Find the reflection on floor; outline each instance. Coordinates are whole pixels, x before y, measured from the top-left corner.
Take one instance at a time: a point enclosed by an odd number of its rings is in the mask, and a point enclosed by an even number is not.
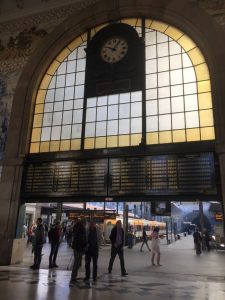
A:
[[[171,245],[162,244],[162,267],[154,267],[150,265],[150,255],[148,251],[140,252],[140,245],[136,245],[133,249],[125,249],[125,255],[126,267],[129,274],[127,277],[120,277],[120,269],[118,258],[116,259],[112,274],[107,274],[107,268],[110,252],[110,246],[103,246],[100,253],[99,262],[98,278],[97,282],[90,281],[84,283],[84,263],[80,271],[77,284],[71,288],[69,286],[70,275],[71,271],[67,271],[66,267],[71,256],[71,249],[67,247],[66,242],[61,245],[57,263],[61,266],[61,270],[55,269],[48,270],[47,265],[49,250],[49,245],[46,244],[42,263],[42,269],[33,271],[28,268],[29,264],[32,264],[32,258],[29,247],[24,264],[18,266],[0,267],[0,298],[6,300],[36,300],[49,299],[53,300],[82,299],[114,299],[118,297],[123,300],[144,299],[162,300],[171,299],[184,299],[191,300],[198,299],[220,300],[225,299],[225,253],[221,251],[204,252],[200,257],[196,255],[193,249],[193,244],[192,237],[183,238]]]

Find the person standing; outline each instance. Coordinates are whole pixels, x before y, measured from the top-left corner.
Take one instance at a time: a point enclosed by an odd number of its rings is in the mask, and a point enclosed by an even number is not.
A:
[[[142,238],[142,244],[140,250],[142,253],[142,249],[145,243],[145,245],[146,245],[149,251],[150,252],[151,252],[151,248],[150,250],[148,243],[148,238],[146,232],[145,227],[143,227]]]
[[[201,254],[202,242],[202,237],[200,232],[198,228],[196,226],[196,229],[193,235],[195,248],[196,252],[197,255]]]
[[[109,237],[111,241],[111,255],[109,263],[108,270],[109,274],[111,274],[114,261],[117,254],[118,254],[120,260],[121,274],[123,276],[125,276],[129,274],[126,272],[124,260],[123,246],[124,242],[124,231],[122,227],[122,224],[120,220],[118,220],[113,228]]]
[[[72,248],[74,252],[74,263],[72,269],[71,277],[69,285],[70,285],[70,287],[74,286],[74,285],[77,281],[77,277],[78,271],[81,265],[82,261],[82,256],[85,252],[87,244],[86,236],[86,232],[84,222],[84,220],[78,220],[78,222],[74,224],[73,235]]]
[[[152,248],[152,255],[151,260],[153,267],[155,264],[155,260],[154,262],[155,256],[156,254],[156,262],[158,266],[161,266],[160,261],[160,255],[161,257],[160,250],[160,243],[159,228],[157,227],[156,226],[153,230],[153,231],[151,235],[152,241],[152,245],[151,250]]]
[[[48,234],[49,242],[51,245],[51,249],[49,257],[49,268],[51,268],[58,267],[58,265],[56,263],[57,256],[60,243],[61,232],[61,228],[60,223],[58,220],[55,225],[51,228]]]
[[[40,266],[42,255],[42,251],[43,245],[45,242],[44,227],[42,223],[42,219],[40,218],[37,219],[37,225],[34,234],[32,243],[33,243],[34,260],[34,264],[29,267],[34,270],[40,268]]]
[[[85,276],[84,281],[86,281],[90,279],[90,269],[91,259],[93,262],[93,281],[97,281],[97,266],[99,250],[100,246],[102,242],[102,237],[101,233],[99,229],[96,225],[94,221],[91,221],[86,233],[87,235],[87,245],[85,255]]]

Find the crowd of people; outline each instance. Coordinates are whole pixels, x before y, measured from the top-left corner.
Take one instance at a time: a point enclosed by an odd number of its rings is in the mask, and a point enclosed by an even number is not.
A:
[[[80,219],[73,225],[72,230],[70,245],[72,247],[74,256],[70,281],[70,286],[73,286],[77,281],[77,277],[79,269],[81,266],[83,254],[85,257],[85,276],[84,281],[89,281],[91,276],[91,261],[93,265],[92,270],[92,278],[94,282],[97,280],[98,272],[98,262],[99,250],[102,243],[104,243],[103,236],[99,226],[93,221],[89,221],[88,227],[84,219]],[[34,263],[30,268],[34,270],[39,269],[40,267],[42,256],[42,248],[48,236],[51,247],[49,257],[49,269],[58,267],[56,260],[60,244],[66,233],[64,227],[62,228],[59,221],[55,222],[55,224],[51,226],[50,230],[47,229],[41,218],[38,218],[36,224],[31,228],[31,232],[28,232],[28,242],[32,242],[32,251],[34,255]],[[118,255],[120,262],[121,276],[127,276],[128,274],[125,267],[124,252],[124,232],[121,221],[119,219],[112,229],[109,237],[111,242],[111,253],[108,266],[108,274],[112,273],[114,261],[117,255]],[[159,228],[155,227],[151,235],[152,242],[151,249],[148,244],[148,238],[144,227],[143,231],[141,251],[144,245],[147,245],[148,250],[152,252],[152,257],[151,261],[153,266],[155,265],[161,266],[160,261],[160,239]],[[156,257],[156,265],[155,263],[155,255]]]

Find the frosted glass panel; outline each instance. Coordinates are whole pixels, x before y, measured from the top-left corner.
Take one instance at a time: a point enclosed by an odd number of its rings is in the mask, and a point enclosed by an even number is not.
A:
[[[188,112],[185,114],[186,118],[186,128],[192,128],[199,127],[199,119],[198,112]]]
[[[142,119],[140,118],[133,118],[135,119],[131,119],[131,133],[140,133],[142,130]]]
[[[85,132],[85,137],[94,137],[95,135],[95,123],[86,123]]]
[[[53,110],[53,103],[46,103],[44,107],[44,112],[52,112]]]
[[[146,75],[146,88],[148,89],[157,87],[157,74],[149,74],[151,75]]]
[[[97,122],[96,125],[96,136],[106,136],[106,124],[107,126],[106,122]]]
[[[130,102],[130,93],[122,93],[124,94],[120,94],[120,103],[125,103]]]
[[[158,92],[156,88],[154,89],[152,89],[146,90],[146,100],[157,99],[158,97]]]
[[[192,65],[192,63],[189,57],[186,53],[183,53],[182,55],[183,61],[183,65],[184,69],[186,67],[191,67]]]
[[[82,128],[81,124],[75,124],[77,125],[72,125],[72,139],[75,138],[80,138],[81,136],[81,132]]]
[[[183,85],[174,85],[176,86],[171,86],[171,96],[178,96],[183,95]]]
[[[145,42],[146,40],[146,45],[149,45],[156,44],[156,31],[151,31],[147,33],[146,32]]]
[[[154,116],[150,117],[147,117],[147,132],[153,132],[158,131],[158,116]]]
[[[185,96],[185,110],[188,111],[197,110],[198,108],[198,104],[197,95],[188,95],[190,96]]]
[[[98,107],[97,110],[97,121],[99,121],[106,120],[107,118],[107,106],[101,106],[103,107]]]
[[[69,100],[71,101],[64,101],[64,110],[72,110],[73,108],[73,100]]]
[[[75,73],[70,73],[72,74],[67,74],[66,77],[66,84],[64,85],[68,86],[71,86],[75,84]]]
[[[76,86],[75,89],[75,96],[76,100],[78,98],[83,98],[84,96],[84,85],[80,85],[82,86]]]
[[[74,109],[84,108],[83,107],[83,99],[76,99],[74,102]]]
[[[118,133],[118,121],[116,120],[114,121],[108,121],[107,124],[107,133],[108,137],[110,135],[117,135]]]
[[[168,36],[160,32],[157,32],[157,42],[160,43],[167,42],[168,40]]]
[[[180,53],[179,55],[176,55],[170,56],[170,69],[178,69],[182,68],[182,61]]]
[[[147,60],[146,63],[146,74],[152,73],[156,73],[157,71],[157,63],[155,59],[151,59],[153,60]]]
[[[59,75],[58,77],[57,75],[56,82],[56,88],[63,87],[65,86],[65,75]]]
[[[162,58],[158,58],[158,72],[167,71],[169,70],[169,59],[168,57],[164,57]]]
[[[66,74],[66,62],[62,62],[57,71],[58,76],[60,74]]]
[[[71,125],[64,125],[66,126],[62,126],[61,139],[70,139],[71,137]]]
[[[61,132],[61,126],[54,126],[56,127],[52,127],[51,138],[51,140],[60,140]]]
[[[114,119],[118,119],[118,105],[110,105],[112,106],[108,106],[108,119],[110,120]]]
[[[75,98],[74,97],[74,87],[66,87],[65,90],[65,98],[63,99],[67,100]]]
[[[60,101],[64,99],[64,88],[59,88],[61,89],[56,89],[55,92],[55,101]]]
[[[54,105],[54,111],[62,111],[63,107],[63,101],[57,101],[59,102],[55,102]]]
[[[162,115],[160,116],[159,117],[159,131],[168,130],[172,129],[171,128],[171,115]]]
[[[86,62],[85,59],[81,59],[77,61],[77,65],[76,70],[78,72],[86,70],[85,69]]]
[[[131,102],[143,101],[142,100],[142,92],[138,92],[140,91],[136,92],[132,92],[131,95]]]
[[[174,85],[181,84],[183,81],[182,74],[182,70],[175,70],[170,72],[171,80],[171,84]]]
[[[168,43],[161,43],[163,44],[159,44],[157,47],[157,56],[160,57],[168,56],[169,52],[168,47]]]
[[[107,105],[107,96],[101,96],[103,97],[98,97],[97,104],[98,106],[102,106]]]
[[[53,102],[54,101],[55,91],[56,90],[48,90],[46,94],[46,97],[45,102]]]
[[[159,100],[159,114],[163,114],[170,113],[171,107],[170,102],[170,98],[166,98],[166,99]]]
[[[119,107],[119,118],[129,118],[130,116],[130,104],[121,104]]]
[[[51,127],[44,127],[42,128],[41,141],[49,141],[50,139]]]
[[[184,113],[180,113],[176,114],[173,114],[172,117],[172,129],[184,129],[185,127],[184,117]]]
[[[173,113],[180,112],[184,111],[184,98],[182,97],[174,97],[172,98],[171,99],[172,107],[172,111]]]
[[[108,105],[114,104],[118,104],[119,99],[119,95],[110,95],[108,98]]]
[[[70,111],[64,111],[63,114],[63,124],[71,124],[72,122],[72,110]]]
[[[147,46],[146,49],[146,58],[147,60],[150,59],[156,58],[156,45],[151,45],[153,46]]]
[[[73,112],[73,123],[81,123],[82,121],[83,114],[83,110],[76,110],[74,111]]]
[[[150,101],[147,101],[146,104],[146,115],[156,115],[158,112],[158,101],[154,100]]]
[[[158,89],[159,97],[160,98],[165,98],[170,96],[170,88],[168,87],[163,87],[165,88],[160,88]]]
[[[119,134],[126,134],[130,133],[130,120],[128,119],[122,119],[124,120],[120,120],[119,123]]]
[[[169,43],[169,47],[170,55],[172,55],[176,54],[181,53],[181,47],[178,43],[174,41],[170,41]]]
[[[53,115],[53,125],[61,125],[62,121],[62,112],[54,112]]]
[[[169,76],[169,72],[161,72],[163,73],[158,73],[158,86],[160,87],[165,86],[169,86],[170,79]]]
[[[43,126],[51,126],[52,124],[52,113],[45,113],[43,117]]]
[[[132,103],[131,106],[131,117],[138,117],[142,115],[142,102],[135,102],[137,103]]]
[[[197,92],[197,84],[195,83],[187,83],[189,84],[184,84],[184,93],[187,94],[196,94]]]
[[[85,80],[85,72],[80,72],[76,73],[76,85],[84,84]]]
[[[88,108],[86,111],[86,122],[91,122],[96,120],[96,108]]]
[[[69,61],[67,64],[67,72],[70,73],[75,72],[76,68],[76,61]]]
[[[185,83],[191,82],[195,82],[196,80],[195,72],[193,67],[189,68],[187,68],[183,70],[184,82]]]

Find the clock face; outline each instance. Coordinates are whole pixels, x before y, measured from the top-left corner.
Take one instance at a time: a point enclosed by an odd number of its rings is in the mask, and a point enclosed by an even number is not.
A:
[[[106,40],[101,47],[100,53],[102,60],[106,62],[111,64],[116,63],[123,59],[126,55],[128,50],[128,44],[126,40],[122,37],[118,36],[114,36]]]

